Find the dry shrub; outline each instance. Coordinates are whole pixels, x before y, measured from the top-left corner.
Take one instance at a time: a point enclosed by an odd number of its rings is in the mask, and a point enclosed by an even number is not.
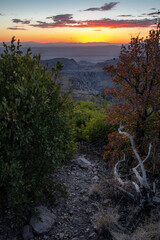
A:
[[[119,216],[117,213],[116,209],[110,208],[109,208],[105,211],[102,209],[100,209],[97,215],[95,222],[95,227],[96,229],[100,229],[105,227],[106,228],[112,228],[117,224]]]
[[[111,208],[108,208],[107,211],[103,211],[103,209],[100,209],[99,212],[96,217],[94,225],[96,231],[98,236],[98,239],[103,239],[112,240],[114,239],[112,234],[112,230],[117,227],[116,226],[118,221],[118,215],[115,209]]]
[[[160,222],[155,222],[157,223],[151,223],[146,225],[142,227],[140,227],[134,232],[133,236],[133,240],[159,240],[160,238]]]
[[[134,240],[128,235],[123,233],[117,232],[112,232],[112,236],[113,236],[115,240]],[[144,240],[145,240],[145,239],[144,238]]]
[[[100,195],[101,193],[101,188],[100,184],[96,183],[92,184],[92,185],[89,190],[88,195],[90,197],[94,196],[95,195]]]

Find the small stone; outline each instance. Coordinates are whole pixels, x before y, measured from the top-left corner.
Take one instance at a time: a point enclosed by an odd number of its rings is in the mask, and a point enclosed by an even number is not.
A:
[[[97,204],[96,203],[92,203],[91,206],[93,208],[98,210],[99,209]]]
[[[83,200],[84,203],[87,203],[89,199],[88,197],[84,197]]]
[[[87,215],[88,214],[92,213],[92,210],[88,208],[86,210]]]
[[[56,218],[54,214],[52,213],[51,212],[47,207],[43,206],[40,206],[35,209],[37,209],[39,213],[39,217],[35,216],[31,218],[30,223],[30,224],[36,233],[39,234],[45,233],[50,230],[50,229],[55,222],[55,218]]]
[[[77,225],[79,224],[79,219],[73,219],[72,222],[72,224],[76,226]]]
[[[74,160],[77,165],[82,168],[87,169],[92,166],[90,162],[88,160],[81,156],[78,157]]]
[[[73,211],[71,209],[69,212],[70,215],[73,215]]]
[[[93,172],[97,171],[97,168],[95,166],[93,169]]]
[[[107,205],[108,204],[111,202],[111,199],[105,199],[103,202],[103,204]]]
[[[34,237],[32,231],[31,226],[27,225],[26,224],[23,228],[23,232],[22,235],[24,240],[28,240]]]
[[[82,189],[80,192],[80,194],[84,194],[88,191],[86,189]]]
[[[99,179],[99,177],[98,176],[94,176],[92,179],[93,182],[97,183]]]
[[[89,235],[89,239],[94,239],[95,240],[97,236],[95,232],[94,232]]]
[[[46,240],[48,239],[48,236],[44,235],[43,238]]]
[[[64,233],[60,233],[59,235],[60,239],[63,239],[65,234]]]

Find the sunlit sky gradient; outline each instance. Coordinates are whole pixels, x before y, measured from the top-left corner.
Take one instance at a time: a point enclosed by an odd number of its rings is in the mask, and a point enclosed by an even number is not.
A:
[[[125,43],[129,41],[131,36],[135,36],[140,33],[142,36],[146,36],[149,30],[155,22],[157,16],[156,12],[160,9],[160,0],[135,0],[131,1],[127,0],[119,0],[111,2],[106,0],[82,0],[78,1],[74,0],[24,0],[0,0],[0,42],[4,41],[7,42],[11,40],[12,36],[16,36],[16,39],[20,39],[22,43],[27,41],[46,42],[94,42]]]

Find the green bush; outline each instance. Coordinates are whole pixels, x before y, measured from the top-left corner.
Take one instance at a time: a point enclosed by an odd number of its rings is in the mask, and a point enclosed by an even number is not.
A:
[[[92,142],[97,141],[104,138],[107,140],[107,136],[110,130],[110,126],[106,124],[106,117],[107,117],[104,109],[98,105],[93,103],[94,102],[86,101],[80,101],[74,106],[73,120],[75,123],[76,136],[78,141],[85,140],[83,141]]]
[[[4,44],[5,49],[3,54],[1,54],[0,65],[0,154],[0,208],[7,207],[13,210],[16,216],[21,216],[26,214],[34,204],[36,199],[40,200],[46,190],[52,188],[49,184],[51,178],[54,170],[72,158],[75,152],[75,146],[71,121],[70,120],[70,111],[72,107],[72,103],[67,93],[62,96],[61,89],[61,84],[56,82],[57,77],[59,72],[62,68],[62,64],[58,62],[56,66],[49,72],[41,65],[40,56],[36,56],[31,57],[31,52],[29,48],[25,55],[20,51],[20,43],[15,44],[15,38],[13,37],[10,47]]]

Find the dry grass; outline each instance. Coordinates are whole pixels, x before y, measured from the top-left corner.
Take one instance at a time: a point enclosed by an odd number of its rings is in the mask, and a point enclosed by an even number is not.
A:
[[[133,240],[130,235],[129,235],[122,233],[116,232],[112,232],[112,236],[113,236],[115,240]],[[145,240],[145,239],[144,238],[144,240]]]
[[[160,222],[155,222],[157,223],[151,223],[146,225],[142,227],[137,228],[137,229],[134,233],[132,237],[133,239],[134,240],[160,240]]]
[[[117,224],[119,216],[117,213],[116,209],[110,208],[109,208],[105,211],[102,209],[100,209],[96,217],[95,222],[95,227],[96,229],[100,229],[105,227],[106,228],[112,228]]]
[[[101,194],[101,188],[100,184],[96,183],[92,184],[92,185],[90,189],[89,188],[88,196],[90,197],[97,194],[97,195]]]
[[[142,227],[137,228],[137,230],[132,234],[126,234],[112,231],[111,233],[115,240],[160,240],[160,222],[156,222],[158,223],[151,223]]]

